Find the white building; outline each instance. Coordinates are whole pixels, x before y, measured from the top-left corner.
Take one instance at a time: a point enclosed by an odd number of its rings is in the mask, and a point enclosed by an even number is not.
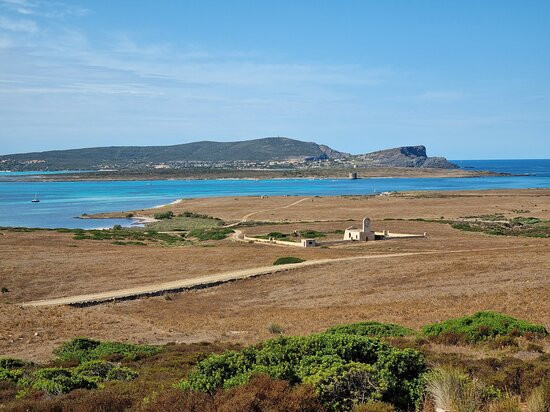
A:
[[[371,228],[371,221],[368,217],[363,219],[363,224],[361,229],[354,228],[353,226],[346,229],[344,235],[344,240],[359,241],[366,241],[375,240],[375,235]]]

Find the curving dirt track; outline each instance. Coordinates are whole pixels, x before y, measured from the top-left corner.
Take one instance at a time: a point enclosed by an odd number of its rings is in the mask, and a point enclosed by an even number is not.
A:
[[[81,306],[88,306],[115,301],[136,299],[140,297],[162,295],[160,294],[179,292],[192,289],[201,289],[241,279],[249,278],[311,266],[317,266],[335,262],[341,262],[372,259],[388,259],[392,258],[424,255],[469,253],[480,250],[467,249],[466,250],[410,252],[386,254],[367,255],[327,259],[317,259],[299,263],[276,266],[265,266],[210,275],[193,278],[153,284],[130,288],[97,293],[71,296],[59,298],[39,300],[22,303],[19,305],[25,307],[30,306],[34,307],[64,305]],[[482,250],[499,251],[517,249],[521,247],[509,247],[505,248],[490,248]]]

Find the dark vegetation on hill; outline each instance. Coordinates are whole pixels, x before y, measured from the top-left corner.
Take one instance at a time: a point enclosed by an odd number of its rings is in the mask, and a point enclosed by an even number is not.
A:
[[[425,146],[412,146],[390,149],[362,155],[350,155],[313,142],[307,142],[281,137],[271,137],[259,139],[233,142],[222,142],[204,141],[168,146],[121,146],[88,148],[14,154],[0,156],[1,169],[16,170],[96,170],[100,169],[135,170],[167,170],[155,169],[155,165],[162,165],[170,170],[174,170],[215,165],[217,170],[221,167],[237,169],[243,166],[234,162],[249,162],[248,167],[270,167],[269,161],[289,161],[300,160],[302,167],[307,166],[309,162],[338,161],[331,166],[349,166],[356,164],[365,167],[423,167],[448,169],[458,167],[443,158],[435,157],[427,157]],[[290,162],[276,167],[299,168],[296,163]]]
[[[135,345],[78,338],[65,343],[54,351],[54,359],[45,366],[14,359],[0,358],[0,411],[160,411],[363,411],[423,410],[432,412],[434,407],[455,411],[519,411],[519,401],[525,402],[530,412],[548,412],[550,393],[550,355],[544,352],[548,334],[544,327],[492,312],[481,312],[474,315],[426,326],[418,332],[393,324],[369,322],[335,326],[324,333],[301,337],[281,337],[244,348],[229,344],[171,344],[163,346]],[[467,339],[441,345],[441,338],[451,334],[464,335]],[[452,350],[451,344],[467,345],[464,351]],[[457,405],[470,405],[468,409],[455,409]],[[531,354],[521,358],[520,353]]]
[[[291,139],[275,137],[235,142],[222,142],[204,141],[168,146],[120,146],[87,148],[38,152],[0,156],[0,160],[9,158],[17,161],[34,160],[44,160],[49,168],[53,170],[64,169],[74,169],[78,170],[95,169],[100,165],[106,164],[135,166],[146,163],[161,163],[175,161],[235,161],[239,160],[258,161],[281,160],[294,157],[305,157],[322,158],[327,157],[319,144]]]

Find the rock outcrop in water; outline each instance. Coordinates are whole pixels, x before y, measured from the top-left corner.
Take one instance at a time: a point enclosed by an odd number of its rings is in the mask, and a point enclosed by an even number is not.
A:
[[[425,146],[420,145],[418,146],[408,146],[389,149],[374,152],[355,156],[355,157],[363,166],[370,167],[407,167],[438,168],[451,169],[458,168],[458,166],[450,162],[445,157],[428,157]]]

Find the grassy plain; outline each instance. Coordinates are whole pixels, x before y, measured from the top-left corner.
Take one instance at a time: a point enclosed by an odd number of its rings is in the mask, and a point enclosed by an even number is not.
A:
[[[327,248],[306,249],[235,242],[231,239],[200,241],[173,247],[158,244],[136,245],[115,245],[111,240],[75,239],[74,234],[51,231],[16,232],[9,230],[0,230],[0,286],[9,290],[0,295],[0,354],[33,360],[49,359],[53,347],[76,336],[142,343],[221,341],[243,344],[254,343],[271,336],[268,326],[277,323],[287,334],[298,335],[321,331],[336,324],[370,320],[397,323],[411,328],[480,310],[491,310],[550,326],[550,312],[547,303],[550,292],[550,239],[515,236],[497,236],[454,229],[448,224],[433,221],[497,214],[510,218],[521,216],[550,220],[550,190],[518,190],[471,192],[422,192],[385,196],[312,197],[292,207],[285,207],[303,198],[293,197],[189,199],[164,208],[147,211],[133,211],[135,215],[149,216],[164,210],[173,210],[176,215],[187,211],[216,217],[227,223],[237,223],[248,215],[247,225],[238,228],[251,235],[264,235],[270,232],[291,233],[295,230],[314,230],[338,237],[334,232],[360,222],[365,215],[373,219],[374,229],[410,233],[429,233],[427,238],[383,241]],[[279,257],[292,256],[306,260],[351,256],[433,251],[430,255],[406,256],[355,262],[336,262],[229,283],[211,288],[170,295],[82,308],[63,307],[23,308],[18,304],[32,300],[103,291],[272,264]]]

